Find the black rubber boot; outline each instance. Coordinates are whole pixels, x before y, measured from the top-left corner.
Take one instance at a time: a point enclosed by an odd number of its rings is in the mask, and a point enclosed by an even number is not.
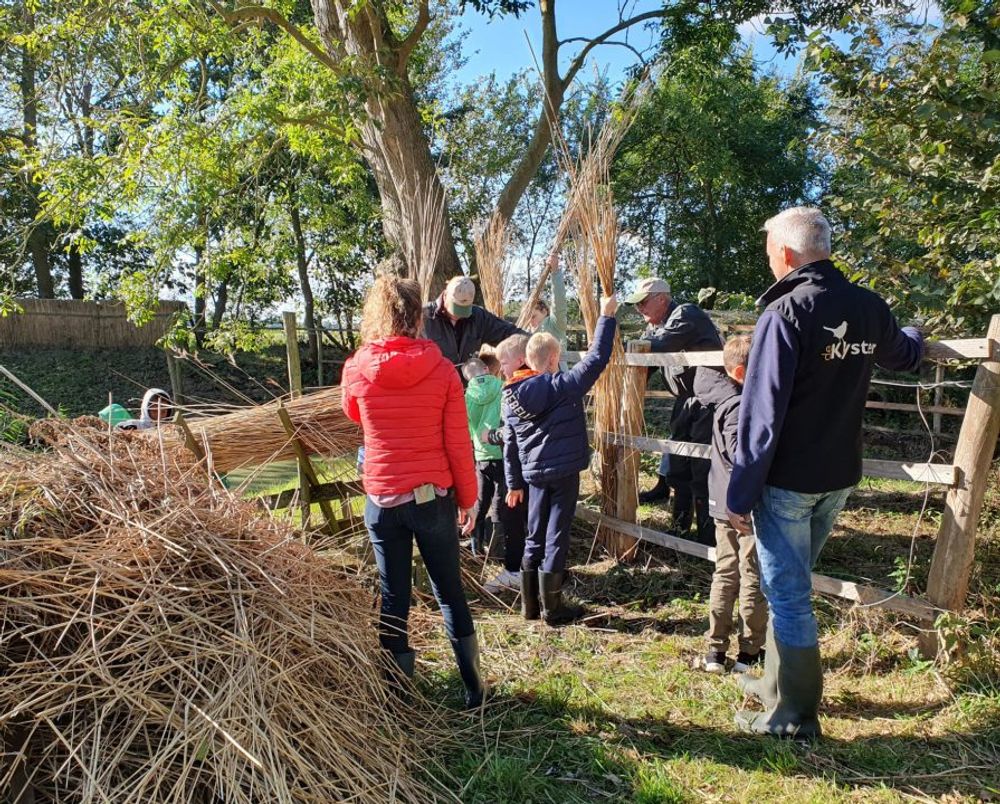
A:
[[[485,694],[485,689],[481,679],[480,668],[480,656],[477,635],[474,633],[466,637],[456,640],[451,640],[460,676],[465,687],[465,709],[472,709],[478,708],[482,705]]]
[[[520,574],[521,584],[521,613],[525,620],[538,620],[540,616],[539,583],[538,573],[532,570],[522,569]]]
[[[412,679],[415,671],[415,651],[410,650],[405,652],[390,654],[394,662],[405,677]]]
[[[485,550],[488,557],[496,559],[502,559],[504,555],[506,534],[502,523],[488,521],[489,532],[487,537]]]
[[[780,658],[774,644],[773,627],[769,618],[766,635],[764,669],[762,676],[758,678],[748,677],[746,673],[740,676],[739,683],[744,693],[755,697],[768,709],[773,708],[777,701],[778,670],[780,662]]]
[[[715,546],[715,522],[709,511],[709,503],[707,497],[694,497],[694,505],[697,533],[697,541],[704,545]]]
[[[693,499],[688,490],[675,489],[672,511],[672,527],[673,535],[684,539],[690,530],[693,519]]]
[[[657,481],[654,487],[648,490],[641,492],[638,496],[638,500],[640,504],[649,504],[668,500],[670,493],[670,487],[665,476],[661,475],[657,475]]]
[[[822,696],[822,670],[819,645],[801,648],[784,645],[774,638],[775,652],[780,659],[777,671],[777,701],[766,713],[750,712],[738,712],[735,717],[736,725],[745,732],[802,740],[818,739],[822,734],[817,712]],[[769,649],[766,654],[765,663],[770,660],[771,654]]]
[[[470,552],[475,556],[481,556],[486,545],[485,545],[483,537],[485,521],[475,524],[471,532],[470,541]]]
[[[542,617],[549,626],[556,626],[566,624],[579,619],[584,616],[584,610],[581,605],[564,601],[562,591],[564,573],[558,572],[550,573],[538,570],[538,581],[540,593]]]

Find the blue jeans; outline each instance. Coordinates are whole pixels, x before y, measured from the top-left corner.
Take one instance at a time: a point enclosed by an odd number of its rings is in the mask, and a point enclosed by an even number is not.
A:
[[[379,569],[381,593],[380,642],[384,648],[394,653],[408,652],[407,622],[411,599],[412,569],[412,552],[414,537],[430,578],[433,592],[442,612],[446,631],[450,639],[455,640],[474,634],[474,626],[461,582],[455,504],[450,495],[419,505],[414,501],[390,508],[380,508],[367,498],[364,517]]]
[[[795,647],[811,647],[818,644],[818,628],[811,601],[811,571],[831,531],[837,515],[842,510],[853,487],[822,493],[809,494],[795,492],[767,485],[753,513],[762,588],[769,604],[775,636],[780,643]]]
[[[564,572],[566,564],[572,525],[579,493],[580,477],[578,472],[571,475],[538,485],[529,483],[527,487],[528,519],[528,528],[521,567],[522,571]]]

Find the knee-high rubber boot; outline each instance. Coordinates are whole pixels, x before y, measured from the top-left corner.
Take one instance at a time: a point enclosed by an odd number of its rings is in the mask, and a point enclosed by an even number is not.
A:
[[[819,645],[802,648],[785,645],[775,638],[774,643],[779,660],[777,679],[777,700],[774,706],[765,713],[738,712],[735,719],[738,728],[747,732],[802,740],[819,738],[822,734],[817,712],[822,696],[822,670]]]
[[[709,503],[707,497],[694,497],[694,505],[697,533],[697,541],[704,545],[715,546],[715,523],[709,511]]]
[[[745,673],[739,676],[739,683],[744,693],[757,697],[767,710],[773,708],[777,701],[778,670],[780,663],[780,657],[774,643],[773,622],[769,619],[766,633],[764,667],[762,676],[758,678],[749,677]]]
[[[685,488],[675,488],[672,510],[672,528],[675,535],[682,538],[686,537],[690,529],[693,518],[693,500],[690,494],[690,490]]]
[[[564,602],[562,591],[564,572],[546,572],[538,570],[538,580],[541,602],[542,616],[546,623],[551,626],[563,625],[581,618],[584,614],[584,608],[578,604]]]
[[[521,613],[525,620],[538,620],[540,616],[539,583],[539,577],[536,571],[522,569],[520,574],[521,592]]]
[[[500,559],[504,556],[506,535],[504,526],[502,522],[490,522],[490,533],[488,538],[487,553],[488,557],[493,558]]]
[[[475,633],[457,640],[451,640],[460,676],[465,688],[465,709],[475,709],[482,705],[485,693],[485,689],[481,679],[480,668],[480,656],[477,635]]]

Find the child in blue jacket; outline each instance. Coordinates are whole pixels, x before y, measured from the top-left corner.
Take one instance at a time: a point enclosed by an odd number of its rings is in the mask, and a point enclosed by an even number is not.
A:
[[[579,492],[579,474],[588,465],[590,453],[583,401],[610,360],[615,335],[617,300],[612,296],[601,299],[601,314],[590,350],[573,370],[559,373],[561,351],[558,341],[547,333],[537,333],[529,340],[526,357],[529,369],[515,372],[503,391],[504,441],[504,466],[508,489],[507,504],[512,507],[528,496],[528,531],[521,568],[522,614],[531,621],[541,615],[550,626],[566,623],[582,616],[582,608],[563,603],[562,590],[571,527]]]

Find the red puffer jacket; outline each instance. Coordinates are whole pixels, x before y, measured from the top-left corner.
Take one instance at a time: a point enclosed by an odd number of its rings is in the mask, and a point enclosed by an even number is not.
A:
[[[377,495],[406,493],[426,483],[455,490],[457,506],[470,509],[477,501],[477,483],[462,384],[454,367],[431,340],[393,337],[365,345],[346,361],[342,377],[342,403],[345,414],[362,425],[365,443],[364,484],[366,492]]]

